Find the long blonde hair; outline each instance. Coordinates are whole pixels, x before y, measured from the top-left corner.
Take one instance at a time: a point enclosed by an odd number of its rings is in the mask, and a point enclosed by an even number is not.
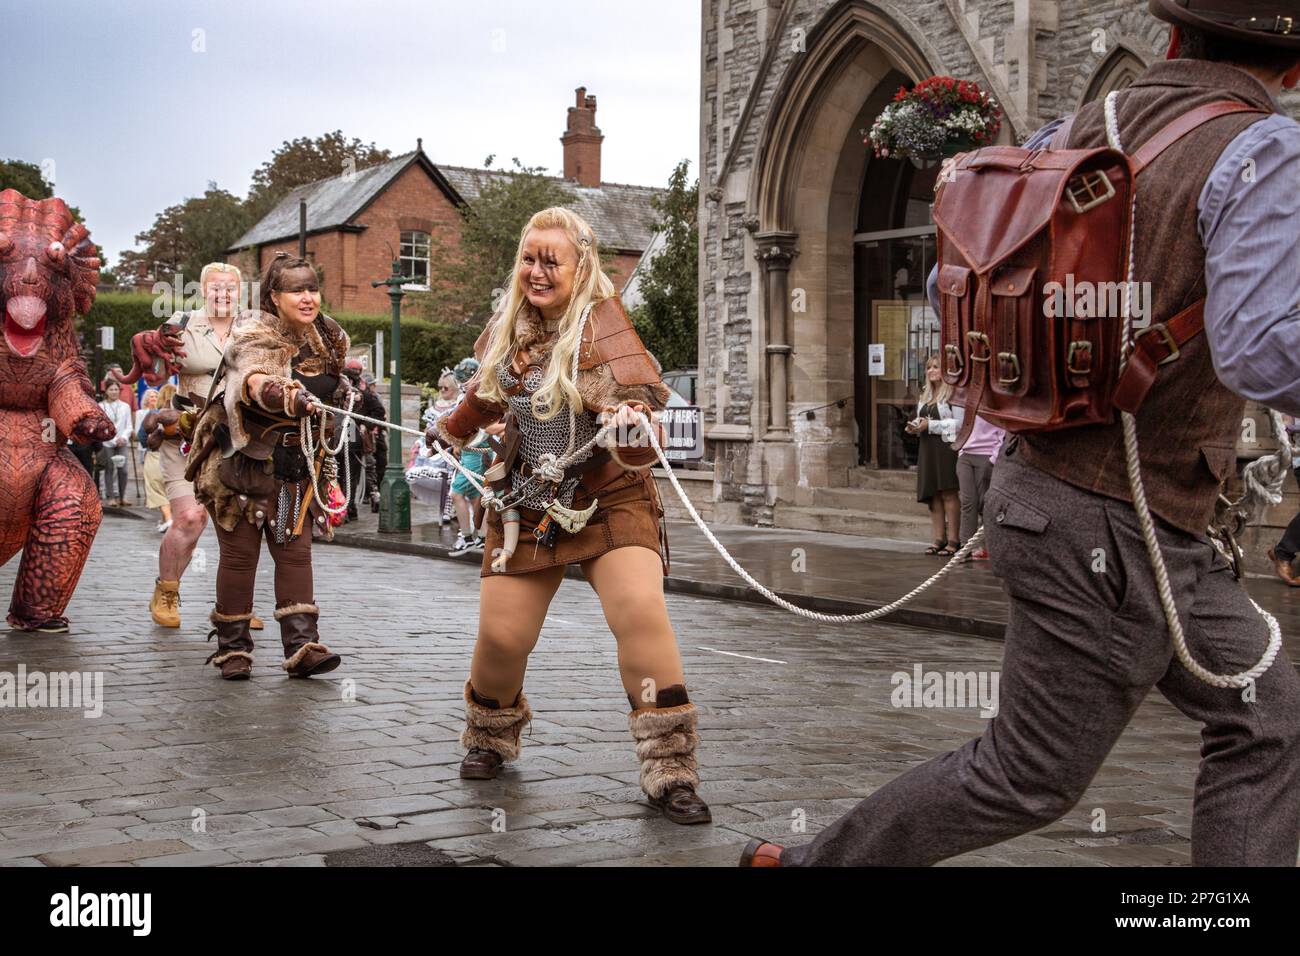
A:
[[[939,386],[937,390],[932,389],[928,376],[928,371],[932,363],[942,370],[942,365],[940,357],[937,353],[932,353],[925,359],[923,377],[923,385],[920,396],[921,404],[942,403],[950,402],[953,392],[952,386],[941,378]]]
[[[485,351],[479,374],[478,396],[486,401],[504,403],[506,399],[499,386],[496,370],[501,363],[512,359],[515,348],[515,329],[520,310],[528,305],[520,274],[526,236],[533,229],[563,229],[579,255],[570,301],[560,322],[558,332],[541,385],[532,397],[533,414],[542,421],[552,418],[566,405],[578,412],[584,404],[574,381],[572,366],[580,344],[582,313],[590,303],[614,296],[614,285],[601,269],[597,242],[591,227],[577,214],[562,207],[550,207],[534,214],[522,230],[507,294]]]

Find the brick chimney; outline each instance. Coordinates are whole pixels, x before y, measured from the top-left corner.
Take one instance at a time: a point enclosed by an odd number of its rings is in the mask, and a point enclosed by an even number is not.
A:
[[[587,187],[599,187],[601,183],[601,173],[600,164],[603,135],[595,124],[596,96],[587,96],[585,86],[576,89],[576,106],[568,108],[567,131],[561,138],[564,157],[564,178]]]

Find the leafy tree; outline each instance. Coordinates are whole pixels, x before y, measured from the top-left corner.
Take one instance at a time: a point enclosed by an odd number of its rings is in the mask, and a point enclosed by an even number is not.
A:
[[[150,228],[136,235],[135,242],[143,248],[122,253],[119,269],[128,274],[135,274],[141,267],[161,281],[170,281],[178,272],[185,282],[196,281],[204,264],[223,259],[225,251],[249,226],[248,210],[239,198],[209,182],[203,196],[189,198],[160,212]]]
[[[679,163],[670,177],[668,191],[652,198],[651,203],[659,218],[654,231],[663,234],[666,242],[642,274],[639,287],[645,303],[633,312],[633,322],[646,347],[659,359],[665,370],[686,366],[696,366],[698,359],[698,180],[687,186],[688,160]]]
[[[283,196],[298,186],[339,175],[349,170],[356,171],[390,160],[392,152],[353,138],[349,141],[339,129],[314,138],[302,137],[285,142],[253,174],[247,203],[249,207],[249,222],[255,222],[267,214]]]
[[[19,160],[0,160],[0,191],[11,188],[16,189],[29,199],[38,200],[53,197],[53,189],[46,181],[40,168],[34,164]]]
[[[436,320],[457,322],[490,318],[499,290],[506,288],[515,259],[520,232],[534,213],[549,206],[565,206],[573,201],[573,195],[556,180],[546,175],[543,167],[526,167],[515,157],[513,172],[500,171],[484,183],[478,196],[464,212],[459,241],[435,236],[431,253],[430,292],[418,295],[415,305]]]

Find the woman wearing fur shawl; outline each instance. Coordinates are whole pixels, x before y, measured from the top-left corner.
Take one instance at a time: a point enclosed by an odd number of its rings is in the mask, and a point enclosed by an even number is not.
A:
[[[311,546],[313,534],[328,538],[333,534],[320,494],[328,494],[333,458],[323,453],[317,402],[343,406],[349,390],[343,369],[350,340],[338,324],[320,312],[320,296],[315,272],[309,262],[280,253],[261,278],[262,308],[236,330],[226,351],[224,382],[195,427],[186,474],[195,484],[196,498],[212,515],[220,547],[216,607],[211,618],[219,649],[209,659],[226,679],[246,679],[251,673],[253,643],[249,631],[256,569],[263,535],[275,564],[276,619],[280,626],[285,659],[283,666],[290,676],[306,677],[336,669],[341,659],[319,640],[312,579]],[[312,461],[308,461],[301,443],[300,422],[310,420],[314,442]]]
[[[550,208],[534,215],[521,235],[513,278],[504,304],[475,345],[480,368],[457,409],[431,426],[427,438],[460,449],[484,427],[505,418],[506,428],[497,463],[487,472],[494,492],[506,499],[505,511],[488,508],[488,531],[481,577],[480,622],[465,698],[467,724],[460,741],[469,749],[459,772],[466,779],[494,779],[504,761],[518,757],[522,729],[532,715],[522,688],[528,658],[568,564],[578,564],[598,596],[617,643],[622,681],[632,708],[629,723],[641,764],[641,785],[653,804],[675,823],[708,823],[710,810],[696,792],[697,711],[687,696],[679,651],[665,605],[662,581],[668,560],[662,505],[649,469],[656,455],[638,426],[639,416],[663,408],[669,393],[602,270],[592,229],[566,208]],[[601,429],[602,421],[618,426],[616,442],[576,455]],[[546,467],[551,456],[572,459],[562,474]]]

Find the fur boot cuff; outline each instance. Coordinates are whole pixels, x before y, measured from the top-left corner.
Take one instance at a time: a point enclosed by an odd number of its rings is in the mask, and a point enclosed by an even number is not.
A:
[[[254,616],[252,612],[241,614],[226,614],[219,612],[214,609],[210,614],[210,620],[213,625],[224,623],[235,623],[239,622],[250,621]]]
[[[209,659],[214,666],[219,667],[229,659],[242,657],[248,660],[251,665],[254,659],[252,653],[239,650],[216,654]]]
[[[460,737],[461,744],[468,749],[479,748],[498,754],[504,761],[514,760],[519,756],[522,731],[531,718],[531,710],[526,696],[521,692],[514,706],[494,709],[482,706],[471,697],[471,684],[467,681],[464,690],[464,697],[466,709],[466,726]]]
[[[688,785],[695,789],[699,783],[695,752],[698,744],[697,723],[697,711],[692,703],[664,708],[651,708],[633,711],[629,716],[629,727],[636,742],[636,753],[641,762],[640,780],[642,788],[649,797],[658,798],[674,786]]]
[[[317,605],[308,603],[297,603],[274,609],[273,616],[277,622],[290,615],[307,613],[310,614],[319,615],[319,609]]]
[[[294,654],[285,660],[282,665],[284,670],[289,671],[293,670],[301,661],[309,651],[315,650],[327,654],[332,653],[328,647],[321,643],[311,642],[302,645],[296,649]]]

